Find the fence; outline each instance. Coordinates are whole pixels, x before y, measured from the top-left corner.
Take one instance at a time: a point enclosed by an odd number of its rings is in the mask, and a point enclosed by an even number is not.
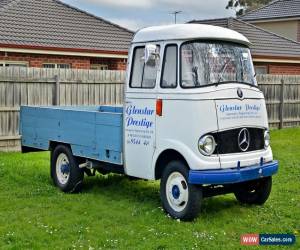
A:
[[[123,100],[123,92],[125,76],[125,71],[102,71],[88,70],[56,69],[24,68],[0,68],[0,151],[15,151],[20,149],[19,122],[19,115],[20,105],[91,105],[114,104],[121,104]],[[273,127],[279,127],[296,126],[300,125],[300,76],[284,76],[262,75],[257,77],[260,87],[265,94],[270,124]]]
[[[257,80],[259,84],[259,88],[263,91],[266,101],[269,120],[270,126],[274,128],[280,128],[298,126],[300,125],[300,76],[264,75],[257,76]]]
[[[55,105],[94,105],[117,104],[121,104],[123,100],[123,91],[125,75],[125,71],[104,71],[88,70],[54,69],[26,68],[0,68],[0,151],[15,151],[20,149],[19,122],[19,113],[21,105],[40,105],[44,106]]]

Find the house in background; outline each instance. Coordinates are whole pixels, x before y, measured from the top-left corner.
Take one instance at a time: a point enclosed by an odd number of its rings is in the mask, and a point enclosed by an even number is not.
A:
[[[129,47],[133,36],[133,32],[117,25],[66,4],[57,0],[0,0],[0,66],[18,66],[31,67],[54,68],[98,69],[125,70],[126,68]]]
[[[263,7],[256,10],[251,11],[240,17],[240,19],[247,22],[264,29],[280,35],[287,38],[300,42],[300,0],[275,0]]]
[[[257,74],[277,74],[300,75],[300,43],[281,36],[239,19],[231,18],[221,18],[223,19],[199,20],[194,20],[189,22],[192,23],[208,24],[228,28],[236,31],[246,36],[252,44],[251,48],[255,69]]]

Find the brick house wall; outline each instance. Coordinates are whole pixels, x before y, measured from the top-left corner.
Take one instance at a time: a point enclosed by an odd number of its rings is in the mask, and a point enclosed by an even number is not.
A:
[[[126,59],[110,58],[95,58],[75,56],[52,55],[42,54],[35,54],[17,53],[7,52],[9,53],[0,52],[0,61],[21,62],[26,62],[29,67],[37,67],[41,68],[46,63],[63,64],[67,64],[71,65],[71,68],[76,69],[90,69],[92,64],[102,64],[107,65],[109,70],[126,70]]]
[[[300,75],[300,64],[291,64],[273,63],[257,63],[257,62],[253,64],[256,66],[261,66],[266,68],[268,74],[272,74],[277,75],[275,74],[284,75]]]
[[[270,64],[269,67],[269,74],[275,74],[292,75],[300,75],[300,64]]]

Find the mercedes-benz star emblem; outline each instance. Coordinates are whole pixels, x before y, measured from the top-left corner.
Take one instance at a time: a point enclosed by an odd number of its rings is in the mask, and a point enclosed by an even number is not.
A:
[[[243,98],[243,92],[239,87],[237,90],[237,94],[239,98]]]
[[[250,134],[248,129],[245,128],[243,129],[239,132],[238,139],[238,147],[239,145],[240,150],[244,152],[248,150],[250,145]]]

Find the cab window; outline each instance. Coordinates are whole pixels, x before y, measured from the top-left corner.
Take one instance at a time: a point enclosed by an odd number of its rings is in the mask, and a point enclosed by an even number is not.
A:
[[[165,48],[162,76],[161,81],[161,87],[164,88],[176,88],[177,86],[177,70],[178,56],[177,45],[173,44],[174,45],[167,45]]]
[[[133,58],[131,74],[130,85],[131,88],[154,88],[156,83],[157,73],[157,68],[159,64],[160,63],[156,63],[156,65],[149,65],[145,64],[144,56],[145,52],[145,47],[136,47],[134,50],[133,54]],[[158,49],[159,51],[159,46]]]
[[[255,77],[254,69],[249,48],[243,45],[232,43],[216,42],[190,41],[185,43],[181,47],[181,86],[184,88],[192,88],[203,87],[211,85],[234,83],[246,84],[254,86],[257,85]]]

